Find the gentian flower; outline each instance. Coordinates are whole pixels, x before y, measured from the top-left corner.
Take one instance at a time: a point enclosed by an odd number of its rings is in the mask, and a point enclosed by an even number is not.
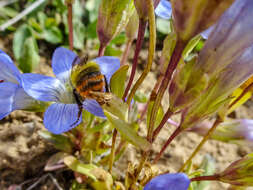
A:
[[[238,120],[228,121],[224,122],[220,124],[214,132],[211,137],[211,139],[213,139],[225,142],[234,143],[244,145],[249,145],[253,148],[253,120],[247,119],[236,119]],[[188,131],[194,132],[199,134],[203,136],[207,134],[208,130],[212,127],[212,122],[208,121],[204,121],[189,129]]]
[[[215,28],[207,40],[196,61],[190,62],[185,65],[181,65],[176,72],[169,88],[170,94],[170,103],[171,109],[180,110],[194,103],[196,109],[191,114],[196,113],[194,121],[200,119],[200,115],[207,116],[215,112],[228,97],[231,93],[250,77],[253,73],[253,37],[250,31],[253,31],[253,24],[252,20],[253,14],[252,10],[253,4],[251,0],[245,0],[243,1],[237,0],[221,17],[219,21],[215,24]],[[221,103],[219,107],[217,103]],[[239,43],[234,44],[235,41]]]
[[[169,174],[165,174],[157,176],[150,181],[145,185],[144,190],[187,190],[189,186],[190,182],[189,178],[183,173],[167,173]]]
[[[38,101],[27,95],[20,84],[22,75],[14,64],[10,57],[4,52],[0,49],[0,69],[1,67],[0,74],[0,119],[2,119],[11,113],[12,111],[17,110],[37,111],[41,111],[44,110],[47,105],[43,102]]]
[[[164,19],[166,19],[166,20],[171,18],[172,14],[172,9],[170,1],[166,0],[160,0],[160,2],[156,8],[155,11],[156,15]],[[208,29],[201,33],[201,36],[205,39],[207,39],[210,34],[212,31],[214,27],[212,26],[208,28]]]
[[[253,186],[253,167],[252,169],[253,161],[253,153],[251,153],[238,160],[229,165],[224,171],[218,174],[217,175],[218,180],[222,182],[227,183],[234,185],[247,187],[248,186]]]
[[[79,109],[73,93],[73,89],[72,85],[70,81],[70,76],[73,62],[77,55],[73,52],[67,49],[61,47],[56,49],[54,53],[53,52],[52,65],[53,71],[57,78],[51,77],[38,74],[31,74],[33,73],[25,74],[22,78],[22,84],[24,89],[29,95],[38,100],[43,101],[49,102],[53,102],[44,113],[44,124],[47,129],[51,132],[55,134],[59,134],[65,132],[78,125],[82,121],[78,117],[78,113]],[[104,57],[100,57],[93,60],[95,62],[100,66],[101,72],[106,78],[109,83],[112,74],[120,67],[120,62],[117,58],[105,56]],[[105,117],[102,109],[96,101],[92,99],[86,99],[83,103],[83,108],[93,114],[100,117]],[[79,121],[76,123],[74,122]]]

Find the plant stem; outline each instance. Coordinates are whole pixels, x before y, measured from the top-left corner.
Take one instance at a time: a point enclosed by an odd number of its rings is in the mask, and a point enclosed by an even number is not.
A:
[[[104,56],[104,52],[105,52],[106,45],[102,44],[100,44],[99,50],[98,57]]]
[[[112,168],[115,156],[115,146],[117,134],[117,130],[115,128],[113,132],[112,143],[111,152],[109,164],[109,172],[111,173],[112,172]]]
[[[130,48],[131,48],[133,40],[132,42],[132,40],[128,40],[123,54],[122,57],[122,58],[120,62],[121,67],[122,66],[126,64],[127,59],[129,55]]]
[[[132,184],[130,188],[132,190],[137,189],[135,188],[136,182],[137,182],[142,169],[146,162],[149,154],[149,152],[144,152],[144,155],[143,153],[142,158],[137,169],[136,170],[135,174],[134,175],[134,179]]]
[[[209,130],[205,136],[204,136],[202,140],[194,151],[188,159],[179,170],[179,172],[183,172],[184,168],[190,163],[193,158],[199,151],[205,143],[213,133],[217,127],[222,121],[222,120],[219,116],[215,121],[213,125]]]
[[[214,181],[219,180],[219,174],[214,174],[216,175],[206,176],[200,176],[189,179],[192,181],[190,182],[197,181],[205,181],[203,180]]]
[[[148,62],[143,72],[134,85],[128,97],[127,102],[129,106],[130,104],[132,99],[137,90],[142,83],[146,77],[150,70],[152,65],[155,52],[156,42],[156,31],[155,18],[153,1],[149,0],[145,1],[148,5],[148,9],[149,27],[149,33],[150,31],[149,40],[149,47],[148,58]]]
[[[153,143],[155,139],[163,127],[164,125],[167,121],[173,114],[173,113],[170,109],[169,107],[167,111],[165,114],[166,115],[164,115],[162,120],[158,126],[154,131],[152,137],[152,141]]]
[[[136,72],[138,61],[139,54],[142,47],[143,42],[144,38],[145,31],[146,29],[147,21],[140,19],[139,22],[138,36],[137,38],[136,47],[134,55],[132,68],[130,76],[129,81],[126,88],[124,93],[123,98],[124,100],[127,97],[128,93],[133,82],[134,77]]]
[[[246,87],[240,95],[240,96],[237,97],[229,106],[229,108],[233,107],[236,103],[240,101],[243,96],[244,98],[244,95],[252,89],[253,89],[253,83],[250,84],[250,85]]]
[[[177,66],[180,59],[186,43],[182,41],[177,41],[175,48],[172,55],[168,66],[166,70],[165,75],[162,81],[159,89],[157,95],[156,95],[154,104],[151,111],[150,120],[148,128],[148,132],[147,137],[148,141],[152,142],[152,137],[155,121],[155,119],[157,115],[158,109],[165,91],[172,77],[172,75]]]
[[[67,0],[68,16],[68,24],[69,34],[68,39],[69,37],[69,42],[70,50],[73,51],[73,8],[72,3],[74,2],[70,1]]]
[[[183,131],[181,127],[179,126],[172,134],[163,146],[159,153],[155,158],[153,162],[154,165],[158,160],[159,160],[166,149],[176,136],[178,136],[179,133]]]

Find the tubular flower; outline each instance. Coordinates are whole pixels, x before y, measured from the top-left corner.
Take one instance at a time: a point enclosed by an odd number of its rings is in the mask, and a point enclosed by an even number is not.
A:
[[[175,75],[171,83],[169,91],[170,91],[170,107],[175,110],[188,106],[194,102],[200,100],[199,95],[207,100],[208,99],[211,101],[211,94],[206,94],[215,91],[219,85],[219,92],[216,92],[216,96],[223,91],[227,97],[231,92],[233,90],[252,75],[252,55],[253,37],[249,31],[253,31],[253,24],[252,20],[253,14],[252,10],[253,4],[251,0],[247,0],[243,1],[237,0],[222,16],[215,26],[211,34],[206,42],[197,59],[185,65],[181,65]],[[203,92],[209,98],[206,99],[201,93]],[[238,42],[235,47],[234,41]]]
[[[52,65],[53,71],[57,78],[42,75],[29,73],[30,74],[24,74],[22,78],[22,84],[24,89],[29,95],[38,100],[52,103],[44,113],[44,124],[47,129],[51,132],[55,134],[59,134],[65,132],[78,125],[81,121],[81,116],[79,120],[78,113],[79,109],[73,92],[73,87],[70,80],[70,76],[72,68],[72,65],[77,56],[75,53],[62,47],[56,49],[53,55],[52,61]],[[95,62],[99,65],[101,72],[106,78],[108,82],[115,71],[119,68],[120,64],[118,58],[103,56],[105,57],[100,57],[93,60]],[[86,99],[82,104],[84,109],[97,116],[101,117],[105,117],[102,109],[98,103],[93,99]]]
[[[239,119],[237,120],[229,121],[221,123],[214,132],[211,138],[217,140],[225,142],[236,143],[244,145],[245,144],[252,146],[253,146],[253,120],[247,119]],[[189,130],[190,131],[195,132],[199,134],[204,136],[212,126],[212,123],[208,121],[205,121],[198,124]]]
[[[229,97],[233,92],[237,88],[251,76],[253,75],[253,45],[246,49],[240,57],[238,57],[230,64],[219,73],[211,78],[206,89],[200,94],[198,99],[193,102],[191,106],[185,109],[185,113],[183,114],[182,127],[185,128],[190,127],[214,113],[218,111],[222,106],[229,102],[231,98]]]
[[[218,178],[220,181],[234,185],[243,186],[252,186],[253,184],[253,153],[251,153],[240,159],[236,161],[231,164],[222,172],[218,174]]]
[[[22,75],[14,64],[10,57],[4,52],[0,49],[0,69],[1,67],[0,76],[0,119],[2,119],[11,113],[12,111],[17,110],[38,111],[43,111],[47,105],[45,103],[38,101],[27,95],[20,84]]]
[[[144,190],[187,190],[189,186],[190,182],[189,178],[183,173],[176,173],[172,174],[167,173],[169,174],[165,174],[157,176],[150,181],[145,185]]]

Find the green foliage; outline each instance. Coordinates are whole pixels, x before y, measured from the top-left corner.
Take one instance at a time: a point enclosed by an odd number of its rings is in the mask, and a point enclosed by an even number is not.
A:
[[[124,93],[126,77],[127,77],[127,74],[129,67],[128,65],[123,65],[125,66],[120,67],[120,69],[114,73],[114,74],[111,79],[110,83],[110,87],[112,92],[113,93],[120,98],[122,98],[122,97]]]

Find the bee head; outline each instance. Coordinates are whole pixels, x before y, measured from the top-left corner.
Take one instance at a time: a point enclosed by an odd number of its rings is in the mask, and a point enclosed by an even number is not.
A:
[[[71,77],[71,81],[74,87],[76,87],[77,82],[80,81],[81,78],[88,74],[93,72],[100,71],[100,69],[99,65],[95,62],[91,61],[89,62],[85,61],[87,62],[81,62],[81,60],[79,60],[79,63],[73,65],[72,67],[71,74],[70,79]]]

